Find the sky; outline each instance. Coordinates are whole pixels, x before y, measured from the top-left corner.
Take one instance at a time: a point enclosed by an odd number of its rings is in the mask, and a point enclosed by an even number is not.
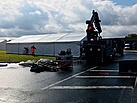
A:
[[[116,5],[129,6],[131,6],[137,3],[137,1],[135,0],[129,0],[131,1],[127,0],[111,0],[116,3]]]
[[[91,18],[92,10],[93,10],[97,11],[101,20],[102,33],[100,34],[104,37],[118,37],[125,36],[132,33],[136,33],[137,35],[137,0],[0,0],[0,37],[5,36],[3,37],[14,36],[18,36],[34,34],[52,33],[73,32],[77,32],[75,33],[81,32],[85,33],[87,26],[85,22],[87,20]]]

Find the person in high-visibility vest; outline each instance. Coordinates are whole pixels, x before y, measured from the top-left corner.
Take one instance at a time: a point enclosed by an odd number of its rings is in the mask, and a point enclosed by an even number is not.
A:
[[[34,44],[31,48],[31,52],[33,56],[35,52],[36,47],[35,49]]]

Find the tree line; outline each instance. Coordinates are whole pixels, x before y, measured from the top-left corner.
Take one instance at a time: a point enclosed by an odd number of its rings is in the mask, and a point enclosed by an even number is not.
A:
[[[137,34],[127,34],[129,35],[125,36],[125,38],[137,38]]]

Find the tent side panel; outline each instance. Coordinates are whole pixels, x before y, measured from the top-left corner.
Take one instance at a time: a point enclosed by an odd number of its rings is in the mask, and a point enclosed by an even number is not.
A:
[[[55,43],[55,53],[54,54],[56,55],[62,50],[66,51],[69,47],[70,48],[72,52],[72,55],[75,57],[79,57],[80,55],[80,47],[79,42],[67,42],[69,43],[65,42],[59,42],[61,43],[57,42],[59,43]]]
[[[24,44],[19,44],[19,53],[22,54],[23,54],[24,47],[28,48],[29,51],[28,54],[31,54],[31,48],[33,45],[36,49],[35,50],[35,55],[48,55],[53,56],[53,47],[54,49],[53,43],[22,43]]]
[[[6,50],[6,41],[5,40],[2,42],[0,42],[0,50]]]
[[[6,46],[6,53],[13,53],[18,54],[18,50],[19,52],[18,48],[18,44],[16,43],[7,43]]]
[[[12,43],[7,43],[6,49],[7,51],[7,53],[12,53],[23,54],[24,52],[24,47],[28,48],[29,52],[28,50],[28,54],[31,54],[31,47],[34,45],[36,49],[35,51],[35,55],[47,55],[54,56],[54,43],[18,43],[20,44]]]
[[[54,56],[54,44],[52,43],[48,43],[44,42],[46,43],[37,43],[33,45],[36,47],[36,51],[35,54],[38,55],[45,55]]]

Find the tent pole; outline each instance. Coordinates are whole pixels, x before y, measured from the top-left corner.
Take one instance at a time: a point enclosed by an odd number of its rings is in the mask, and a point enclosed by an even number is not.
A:
[[[55,56],[55,41],[54,44],[54,55],[52,56]]]
[[[18,55],[19,53],[19,42],[18,44]],[[18,56],[18,58],[19,58],[19,57]]]

